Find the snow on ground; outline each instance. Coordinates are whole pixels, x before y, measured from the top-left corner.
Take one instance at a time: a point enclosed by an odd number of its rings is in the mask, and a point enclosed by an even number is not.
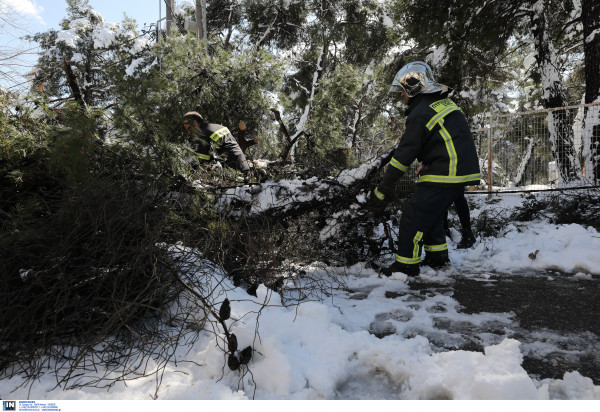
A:
[[[555,269],[567,272],[580,270],[589,274],[600,275],[600,236],[595,229],[574,224],[568,225],[557,225],[546,222],[515,222],[510,224],[495,238],[486,238],[464,254],[453,255],[453,261],[466,269],[478,266],[483,259],[490,270],[507,273],[520,269]],[[476,218],[483,210],[492,208],[509,213],[513,211],[515,207],[522,204],[523,198],[515,196],[508,196],[503,199],[502,203],[496,206],[483,205],[480,209],[474,208],[471,212],[472,218]]]
[[[236,334],[240,349],[252,344],[255,350],[248,374],[227,369],[226,359],[213,334],[204,333],[191,347],[181,346],[177,352],[177,363],[170,364],[162,376],[162,383],[157,393],[159,399],[473,399],[600,399],[600,387],[576,371],[566,373],[561,379],[535,380],[522,368],[523,344],[515,339],[498,340],[497,336],[482,332],[479,336],[485,348],[484,353],[449,349],[461,346],[461,335],[454,332],[461,324],[474,329],[488,325],[512,325],[511,313],[464,314],[450,293],[420,296],[410,293],[407,277],[399,273],[387,279],[360,264],[347,268],[332,268],[319,263],[302,268],[314,278],[343,278],[340,288],[331,288],[328,299],[287,307],[281,305],[282,297],[261,285],[254,298],[225,279],[220,283],[221,293],[231,301],[233,322],[230,331]],[[574,273],[574,281],[584,284],[600,273],[600,233],[575,225],[557,225],[538,222],[510,226],[498,239],[481,238],[473,249],[464,251],[451,250],[452,269],[436,271],[425,268],[419,278],[444,285],[456,271],[485,279],[487,269],[518,276],[519,270],[555,268]],[[21,377],[0,380],[0,396],[4,399],[150,399],[156,392],[156,377],[141,378],[125,383],[119,382],[109,390],[88,388],[60,391],[50,373],[21,388]],[[518,203],[518,199],[508,198],[502,205],[508,209]],[[475,216],[482,210],[474,209]]]

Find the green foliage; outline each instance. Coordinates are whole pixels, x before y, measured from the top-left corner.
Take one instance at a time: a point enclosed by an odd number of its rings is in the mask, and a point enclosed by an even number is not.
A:
[[[2,176],[9,174],[17,175],[19,167],[18,165],[23,163],[25,159],[31,157],[37,152],[44,149],[47,130],[47,124],[32,116],[32,110],[18,104],[13,98],[8,95],[0,95],[0,160],[1,158],[0,166],[3,170]]]
[[[590,191],[570,194],[571,193],[562,193],[544,196],[540,195],[536,196],[532,195],[528,196],[526,201],[521,205],[516,207],[510,218],[511,220],[522,221],[532,221],[538,219],[547,219],[556,224],[579,224],[585,226],[590,226],[600,231],[600,206],[597,201],[598,197],[598,193],[592,189]]]
[[[173,298],[173,275],[181,270],[159,244],[180,242],[201,251],[205,257],[224,267],[238,283],[276,285],[274,274],[280,273],[283,261],[316,256],[317,232],[307,231],[315,216],[279,220],[268,217],[235,221],[214,211],[215,194],[196,190],[187,182],[193,177],[210,184],[224,178],[235,180],[235,172],[193,170],[188,162],[187,138],[182,125],[183,113],[196,109],[210,122],[224,124],[237,136],[239,120],[247,124],[246,139],[258,138],[261,144],[249,149],[249,155],[275,158],[292,151],[296,167],[284,169],[292,177],[329,176],[379,155],[402,136],[405,106],[387,92],[395,72],[411,59],[431,61],[440,81],[458,90],[455,97],[468,115],[500,106],[516,96],[521,108],[540,99],[539,70],[522,68],[525,53],[535,52],[531,45],[531,1],[449,3],[441,7],[437,2],[406,0],[383,2],[376,0],[207,0],[208,40],[200,43],[192,34],[177,30],[152,42],[129,18],[117,26],[104,21],[86,0],[67,0],[67,16],[60,28],[32,36],[42,47],[33,86],[35,97],[24,103],[5,93],[0,97],[0,300],[14,304],[0,319],[0,330],[21,330],[7,348],[0,341],[0,368],[32,344],[46,349],[73,337],[90,338],[85,342],[90,349],[104,337],[133,327]],[[549,32],[559,52],[558,63],[575,99],[581,98],[581,68],[568,62],[569,50],[578,50],[579,29],[565,22],[575,12],[575,2],[546,1]],[[549,206],[557,222],[574,223],[580,215],[597,228],[595,197],[572,199],[560,207],[531,199],[511,217],[523,221],[540,217]],[[497,235],[507,224],[506,214],[483,211],[475,221],[476,231],[485,236]],[[349,243],[373,229],[373,221],[361,226],[350,221]],[[318,212],[323,223],[334,212],[334,204]],[[148,331],[133,329],[134,341]],[[290,147],[293,134],[300,138]],[[275,122],[272,112],[282,115]],[[343,201],[356,202],[354,195]],[[534,93],[521,92],[528,86]]]
[[[160,333],[147,320],[154,315],[178,293],[172,275],[177,269],[160,242],[179,240],[196,231],[193,224],[212,219],[206,199],[197,195],[184,184],[159,168],[157,162],[137,145],[100,143],[98,125],[103,112],[83,108],[74,102],[57,111],[41,105],[35,110],[15,110],[14,104],[3,98],[0,107],[0,127],[3,131],[0,150],[0,299],[9,303],[0,317],[1,340],[0,369],[16,363],[15,373],[26,369],[29,377],[43,372],[37,361],[41,354],[53,354],[76,368],[85,353],[106,350],[95,346],[109,337],[122,336],[114,350],[133,336],[136,341],[154,338]],[[80,353],[71,359],[59,346],[79,345]],[[150,349],[142,344],[140,354]],[[119,358],[120,365],[125,365],[128,360]]]
[[[247,0],[243,2],[248,21],[245,30],[249,35],[251,44],[263,46],[272,46],[283,50],[292,48],[298,42],[303,31],[303,27],[306,23],[308,12],[308,5],[306,1],[295,1],[273,0],[265,1]]]
[[[40,114],[42,110],[34,112],[26,106],[15,102],[10,96],[5,95],[0,97],[0,128],[1,132],[0,145],[0,225],[4,222],[18,222],[30,216],[43,217],[46,212],[43,206],[43,201],[37,192],[40,187],[45,187],[51,179],[48,175],[46,160],[49,155],[49,149],[47,145],[47,138],[49,131],[48,118]]]
[[[187,111],[198,109],[207,121],[226,125],[236,135],[238,122],[243,119],[248,129],[247,138],[271,139],[274,133],[269,118],[269,109],[273,104],[271,93],[278,88],[281,76],[281,64],[275,61],[272,56],[262,51],[231,51],[215,45],[207,51],[207,45],[200,43],[190,36],[172,35],[155,47],[155,54],[161,57],[160,72],[156,66],[147,72],[134,76],[123,76],[123,71],[116,71],[112,74],[115,87],[115,95],[119,103],[112,110],[111,121],[121,138],[125,138],[157,148],[162,147],[169,143],[184,143],[186,139],[181,119]]]
[[[349,65],[343,65],[333,72],[327,74],[320,82],[320,91],[315,97],[312,104],[313,115],[306,124],[307,133],[311,135],[313,146],[316,150],[326,150],[338,147],[344,147],[349,125],[352,124],[353,106],[358,102],[360,89],[363,79],[363,74]]]
[[[89,177],[90,167],[90,162],[93,158],[94,144],[98,142],[98,130],[97,117],[102,115],[98,113],[83,113],[83,109],[79,105],[71,104],[64,107],[61,114],[61,124],[53,128],[49,133],[48,146],[50,155],[48,161],[49,171],[59,173],[72,182],[79,181]]]
[[[462,107],[467,109],[470,115],[492,108],[504,110],[514,94],[529,99],[529,106],[535,106],[540,96],[538,92],[527,97],[524,86],[541,85],[541,68],[534,64],[523,68],[523,60],[527,55],[537,59],[540,54],[532,42],[533,30],[537,24],[532,21],[537,7],[542,7],[548,24],[548,38],[557,52],[556,68],[567,77],[579,63],[581,56],[576,56],[580,51],[578,44],[581,40],[581,25],[574,24],[577,20],[575,1],[515,1],[493,2],[478,0],[466,5],[459,2],[450,3],[441,8],[436,1],[397,0],[393,2],[393,16],[406,30],[406,38],[416,42],[419,52],[415,57],[432,63],[441,82],[459,91],[471,91],[471,96],[457,96]],[[577,98],[568,100],[574,103],[578,102]],[[581,94],[581,88],[575,94]]]

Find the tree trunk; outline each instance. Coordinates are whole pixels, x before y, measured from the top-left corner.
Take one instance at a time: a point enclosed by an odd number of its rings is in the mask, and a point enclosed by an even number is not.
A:
[[[290,189],[290,181],[274,182],[270,181],[259,185],[234,187],[223,193],[217,203],[221,212],[226,213],[244,208],[244,218],[251,217],[268,216],[275,219],[299,215],[320,210],[326,207],[331,207],[337,211],[348,210],[351,204],[358,204],[357,197],[371,192],[376,185],[375,179],[392,158],[395,149],[395,145],[377,158],[355,169],[344,170],[335,178],[318,179],[312,178],[301,183],[294,181],[295,188]],[[363,202],[362,207],[368,206]]]
[[[81,89],[77,81],[77,79],[71,67],[67,62],[65,57],[63,55],[63,68],[65,72],[68,84],[73,96],[78,103],[84,108],[86,108],[86,103],[83,96]]]
[[[230,44],[231,37],[233,33],[233,22],[234,8],[237,6],[232,2],[230,6],[229,14],[228,19],[228,25],[227,34],[224,40],[223,41],[223,45],[225,49],[228,49]]]
[[[168,34],[170,34],[173,24],[174,14],[173,16],[174,0],[163,0],[165,1],[166,9],[166,29]]]
[[[596,103],[600,102],[600,3],[596,0],[582,0],[582,16],[584,43],[585,67],[585,78],[586,84],[585,103]],[[597,182],[600,181],[600,106],[593,106],[586,109],[584,129],[584,147],[583,154],[585,159],[586,173],[586,178],[592,179]]]
[[[196,0],[195,8],[196,18],[196,35],[198,40],[207,41],[207,30],[206,7],[206,0]]]
[[[92,65],[92,58],[93,50],[89,49],[86,58],[85,70],[84,87],[83,91],[84,93],[84,100],[88,106],[94,106],[93,97],[93,93],[92,84],[93,80]]]
[[[531,157],[535,143],[533,138],[525,138],[530,140],[529,141],[525,154],[521,160],[514,182],[515,186],[521,186],[522,182],[524,179],[526,169]]]
[[[533,5],[532,26],[535,48],[537,52],[536,60],[538,69],[541,77],[544,108],[549,109],[567,106],[566,97],[557,65],[555,50],[549,35],[543,0],[539,0]],[[548,113],[548,126],[554,155],[556,159],[561,183],[567,183],[579,178],[579,163],[574,146],[574,137],[572,128],[573,116],[569,110],[556,110]]]
[[[299,138],[303,136],[306,131],[305,127],[311,111],[314,98],[319,88],[319,82],[322,76],[326,66],[326,59],[329,48],[328,40],[326,40],[322,46],[316,64],[310,90],[310,94],[307,99],[303,113],[296,125],[296,131],[290,138],[289,146],[285,148],[280,157],[283,160],[293,160],[294,150]]]

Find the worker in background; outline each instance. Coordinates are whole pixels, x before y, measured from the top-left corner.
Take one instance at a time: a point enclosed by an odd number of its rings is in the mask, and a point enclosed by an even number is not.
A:
[[[208,162],[214,160],[215,154],[224,158],[226,165],[241,172],[247,181],[250,169],[248,163],[244,154],[238,143],[232,135],[227,127],[217,124],[207,123],[200,114],[194,110],[185,114],[183,119],[183,123],[188,134],[192,135],[191,141],[193,150],[201,161]]]
[[[460,108],[448,97],[449,87],[435,82],[431,68],[426,63],[417,61],[403,66],[395,77],[389,92],[397,92],[408,107],[406,111],[406,128],[380,183],[373,191],[373,195],[379,202],[385,202],[393,193],[396,182],[408,169],[415,159],[426,164],[427,168],[420,173],[415,191],[409,200],[405,203],[399,225],[398,246],[395,263],[381,271],[388,276],[398,271],[411,276],[418,276],[421,264],[436,268],[449,264],[448,250],[443,223],[444,214],[448,208],[464,191],[464,185],[479,185],[480,177],[479,163],[471,132],[466,119]],[[422,248],[427,255],[421,263]]]

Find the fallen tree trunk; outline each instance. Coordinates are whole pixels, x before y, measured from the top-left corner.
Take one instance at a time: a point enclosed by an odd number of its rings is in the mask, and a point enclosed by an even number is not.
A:
[[[365,203],[369,192],[374,188],[374,178],[391,159],[393,152],[393,147],[376,159],[362,165],[357,168],[344,170],[335,178],[318,178],[314,177],[306,180],[291,180],[269,181],[255,185],[246,185],[227,189],[218,199],[216,206],[219,211],[230,217],[261,217],[280,218],[293,216],[313,211],[328,205],[339,209],[347,206],[352,203]]]

